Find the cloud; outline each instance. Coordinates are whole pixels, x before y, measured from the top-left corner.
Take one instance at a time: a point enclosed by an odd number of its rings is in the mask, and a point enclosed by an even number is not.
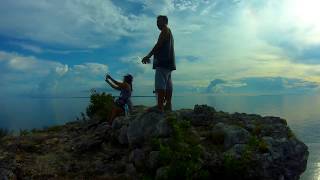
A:
[[[230,81],[219,79],[214,79],[216,80],[212,80],[208,86],[203,90],[199,92],[205,93],[212,94],[222,94],[226,93],[226,89],[228,91],[227,89],[234,89],[241,88],[248,85],[244,82],[236,80],[228,80]],[[200,87],[199,89],[201,89]]]
[[[105,73],[108,72],[108,66],[104,64],[94,63],[86,63],[70,66],[53,61],[43,60],[30,56],[23,56],[16,53],[11,53],[0,51],[0,83],[3,88],[0,90],[2,95],[15,95],[38,96],[71,96],[84,95],[83,92],[92,88],[98,88],[105,87],[104,78]]]
[[[246,2],[244,8],[243,12],[248,21],[253,23],[250,29],[255,29],[257,38],[268,44],[269,46],[278,48],[282,51],[283,55],[286,55],[288,60],[299,63],[314,64],[319,64],[319,56],[312,53],[312,58],[307,58],[310,54],[310,49],[312,49],[319,46],[320,42],[320,24],[317,18],[320,14],[317,8],[320,4],[319,1],[313,0],[299,1],[301,0],[283,0],[279,1],[273,0],[265,1],[258,3]]]
[[[214,88],[218,87],[219,84],[224,84],[225,82],[225,81],[220,79],[216,79],[212,81],[211,81],[207,88],[207,92],[215,91],[213,92],[221,91],[217,89],[213,90]]]
[[[163,14],[168,14],[169,12],[174,10],[174,4],[172,0],[141,0],[137,0],[134,2],[139,2],[143,4],[144,9],[147,10],[151,11],[152,13],[156,15]]]
[[[320,84],[315,82],[307,81],[300,79],[287,78],[279,77],[252,77],[248,78],[244,78],[231,81],[218,80],[214,80],[208,85],[206,93],[215,94],[249,94],[253,95],[266,94],[280,94],[297,93],[301,93],[312,92],[318,88]]]
[[[22,42],[11,42],[8,44],[11,44],[19,47],[25,50],[26,50],[39,54],[39,53],[43,53],[44,52],[42,48],[31,44],[29,44]]]
[[[82,58],[82,54],[77,54],[87,50],[96,54],[91,55],[101,60],[106,54],[102,54],[105,50],[114,51],[117,56],[113,62],[108,63],[110,70],[118,78],[127,73],[133,74],[135,78],[134,82],[142,91],[149,92],[153,89],[154,75],[150,66],[141,64],[137,57],[143,57],[152,47],[157,39],[159,32],[156,26],[156,15],[165,13],[169,18],[169,26],[174,34],[177,65],[177,69],[172,75],[177,92],[187,91],[191,92],[196,91],[206,90],[212,79],[220,79],[228,82],[208,88],[223,92],[227,89],[246,87],[244,82],[237,80],[252,77],[281,77],[291,79],[297,78],[310,82],[320,82],[320,70],[318,49],[320,42],[319,36],[320,28],[315,17],[319,17],[315,7],[319,3],[315,0],[270,0],[266,1],[230,0],[179,0],[171,1],[167,0],[151,1],[142,0],[114,1],[104,1],[100,0],[90,1],[81,0],[51,1],[12,1],[4,0],[0,8],[0,35],[18,38],[16,46],[26,50],[34,52],[37,57],[49,57],[53,53],[62,55],[70,53],[74,53]],[[62,72],[67,69],[63,76],[51,77],[59,80],[53,89],[59,89],[61,82],[67,83],[69,78],[74,77],[79,87],[95,81],[98,76],[95,72],[102,73],[92,65],[84,63],[79,64],[65,60],[57,65]],[[40,59],[17,55],[17,58],[29,58],[30,64],[14,60],[10,62],[12,66],[10,71],[23,69],[27,72],[39,73],[43,71],[48,74],[47,68],[32,68],[38,64],[31,61]],[[92,74],[86,82],[80,83],[77,78],[84,80],[86,72]],[[55,68],[48,72],[55,72],[56,65],[51,65]],[[43,82],[43,87],[50,86],[51,82],[47,85]],[[24,39],[32,41],[27,44]],[[10,67],[9,63],[4,67]]]
[[[298,63],[311,64],[320,64],[320,54],[319,50],[320,46],[320,43],[316,45],[312,45],[304,47],[302,50],[298,50],[294,48],[291,49],[292,51],[293,52],[289,54],[292,56],[292,60]]]
[[[52,44],[56,44],[64,46],[93,48],[97,48],[110,43],[114,42],[122,37],[130,36],[137,28],[136,23],[138,19],[137,17],[131,14],[125,14],[121,8],[116,6],[109,0],[97,0],[93,1],[79,0],[70,0],[44,1],[40,2],[36,1],[27,1],[19,0],[15,1],[5,0],[1,2],[0,13],[0,34],[11,37],[25,39]]]
[[[8,43],[10,45],[16,46],[24,50],[30,51],[37,54],[43,54],[47,53],[52,54],[61,54],[66,55],[72,53],[87,53],[92,52],[91,50],[87,49],[66,49],[62,50],[46,48],[43,48],[39,46],[35,45],[31,43],[27,43],[22,41],[13,41]]]

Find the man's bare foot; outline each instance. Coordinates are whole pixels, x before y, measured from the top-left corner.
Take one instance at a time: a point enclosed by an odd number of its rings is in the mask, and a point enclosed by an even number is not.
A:
[[[170,103],[169,105],[169,103],[164,106],[164,111],[169,112],[173,111],[172,110],[172,104]]]

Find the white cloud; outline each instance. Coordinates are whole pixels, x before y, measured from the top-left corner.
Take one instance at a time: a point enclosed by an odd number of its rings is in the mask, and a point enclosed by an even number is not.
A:
[[[53,61],[43,60],[32,57],[23,56],[15,53],[11,53],[0,51],[0,78],[2,87],[1,92],[2,95],[24,95],[43,96],[41,95],[50,96],[66,96],[89,95],[87,94],[83,94],[83,92],[92,88],[98,88],[105,87],[104,78],[105,73],[108,72],[108,66],[104,64],[92,63],[86,63],[70,66]]]
[[[145,10],[149,10],[156,15],[163,14],[167,14],[172,11],[174,10],[174,4],[172,0],[129,0],[133,2],[138,2],[143,4]]]
[[[8,44],[11,44],[19,47],[26,50],[31,51],[35,53],[43,53],[43,49],[40,47],[33,45],[22,42],[11,42]]]
[[[37,54],[43,54],[47,53],[54,54],[62,54],[79,53],[87,53],[92,52],[91,50],[87,49],[69,49],[59,50],[55,49],[43,48],[39,46],[30,43],[26,43],[21,41],[13,41],[8,43],[9,45],[13,45],[19,47],[24,50],[30,51]]]
[[[130,36],[133,31],[137,28],[135,24],[138,18],[133,15],[125,14],[121,8],[117,7],[109,0],[94,0],[96,1],[78,0],[36,1],[28,1],[18,0],[16,1],[4,0],[1,2],[0,13],[0,33],[9,37],[20,38],[43,42],[51,44],[57,44],[75,47],[79,47],[96,48],[115,41],[124,36]]]
[[[251,95],[272,94],[278,94],[299,93],[303,93],[312,92],[316,91],[320,84],[318,83],[303,80],[303,79],[290,78],[276,77],[251,77],[249,78],[242,78],[231,81],[217,80],[212,81],[208,86],[205,91],[206,93],[213,94],[242,94]]]

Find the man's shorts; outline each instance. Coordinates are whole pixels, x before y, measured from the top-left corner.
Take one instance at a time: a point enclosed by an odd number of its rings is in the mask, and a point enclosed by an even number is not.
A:
[[[158,67],[156,68],[155,77],[155,90],[172,90],[172,85],[171,74],[171,70],[164,68]]]

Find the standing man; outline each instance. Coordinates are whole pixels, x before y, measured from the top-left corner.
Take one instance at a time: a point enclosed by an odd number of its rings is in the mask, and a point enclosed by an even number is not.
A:
[[[175,61],[174,44],[174,40],[171,31],[168,26],[168,20],[167,16],[158,15],[157,20],[157,26],[161,32],[157,42],[153,48],[149,53],[149,54],[142,59],[142,63],[145,64],[150,63],[150,59],[152,55],[154,56],[153,65],[153,69],[155,69],[155,89],[157,96],[157,104],[156,108],[161,112],[164,112],[164,110],[171,111],[172,109],[172,105],[171,101],[172,97],[172,92],[173,88],[172,87],[171,72],[176,69]]]

